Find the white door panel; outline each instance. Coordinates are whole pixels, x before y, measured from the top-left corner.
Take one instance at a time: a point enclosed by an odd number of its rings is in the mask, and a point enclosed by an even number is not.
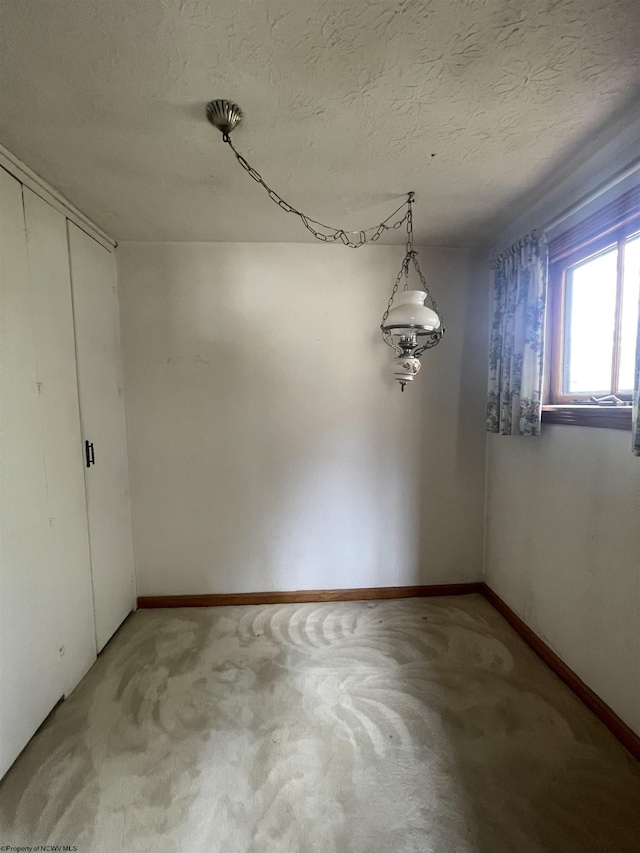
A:
[[[85,470],[97,646],[100,651],[134,606],[133,550],[126,440],[126,429],[121,377],[119,327],[115,259],[112,254],[72,223],[68,222],[80,409],[83,440],[93,443],[95,464]]]
[[[50,604],[56,611],[57,648],[62,650],[59,661],[65,696],[71,691],[96,659],[95,630],[84,475],[84,461],[80,424],[69,258],[65,216],[24,186],[23,193],[30,281],[32,293],[33,323],[38,369],[40,415],[43,426],[42,444],[46,469],[47,531],[47,569],[56,579],[56,597]]]
[[[33,318],[33,296],[30,284],[21,184],[0,167],[0,344],[1,348],[0,403],[0,776],[6,771],[62,694],[55,608],[51,605],[58,595],[58,585],[48,551],[51,537],[48,521],[47,483],[39,389],[38,349]]]

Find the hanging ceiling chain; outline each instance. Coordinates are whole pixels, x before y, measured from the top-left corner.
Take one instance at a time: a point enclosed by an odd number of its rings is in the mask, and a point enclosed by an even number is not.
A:
[[[402,267],[399,272],[393,287],[380,327],[383,333],[383,337],[388,343],[390,339],[389,333],[385,331],[384,326],[387,319],[400,284],[402,277],[408,274],[408,264],[406,256],[405,258]]]
[[[407,203],[407,212],[403,221],[406,221],[407,227],[406,253],[400,270],[395,281],[380,327],[384,341],[401,356],[402,350],[393,341],[391,333],[384,327],[401,282],[404,276],[404,291],[408,290],[409,278],[409,264],[413,264],[422,286],[436,314],[441,318],[441,314],[435,299],[430,292],[425,278],[417,261],[417,253],[413,248],[413,219],[412,206],[414,202],[414,193],[409,193]],[[415,350],[414,357],[419,358],[425,350],[435,346],[441,339],[446,331],[441,321],[440,329],[434,333],[430,337],[422,346]]]
[[[228,144],[239,164],[265,191],[271,200],[284,211],[298,216],[307,230],[318,240],[327,243],[340,241],[351,248],[358,248],[363,245],[376,242],[385,231],[398,229],[406,222],[407,235],[405,256],[393,287],[382,321],[381,328],[383,339],[399,356],[404,354],[404,349],[395,344],[390,331],[385,326],[402,279],[404,278],[404,292],[409,289],[409,266],[413,264],[423,289],[440,321],[438,331],[432,331],[423,345],[414,349],[412,357],[419,358],[424,351],[436,345],[444,334],[445,330],[437,304],[430,292],[417,260],[417,253],[413,248],[413,213],[414,193],[410,192],[406,201],[378,225],[360,231],[337,228],[322,223],[304,214],[286,201],[277,193],[269,187],[259,172],[237,151],[230,138],[230,134],[243,118],[243,113],[238,105],[228,100],[218,99],[208,102],[206,110],[208,120],[222,133],[223,141]],[[406,208],[404,215],[399,214]]]
[[[242,168],[265,190],[271,200],[287,213],[292,213],[298,216],[304,225],[316,239],[328,243],[340,241],[345,245],[352,248],[358,248],[363,245],[376,242],[385,231],[398,229],[406,222],[411,220],[411,203],[413,199],[413,193],[409,193],[409,200],[400,205],[393,213],[378,225],[370,228],[358,231],[349,231],[324,224],[304,214],[287,202],[277,193],[269,187],[257,170],[253,168],[237,150],[231,141],[229,133],[223,133],[223,141],[228,144]],[[407,209],[403,217],[391,222],[406,206]],[[355,239],[350,235],[358,235]]]
[[[413,253],[413,214],[412,210],[415,194],[411,191],[408,196],[407,205],[408,209],[406,214],[407,230],[406,252],[407,256]]]
[[[413,249],[413,217],[412,208],[414,201],[414,193],[410,192],[408,197],[407,204],[407,212],[405,218],[407,225],[407,230],[406,253],[402,265],[395,282],[384,314],[382,319],[381,328],[386,342],[389,343],[384,331],[384,324],[386,321],[403,276],[405,280],[403,290],[407,291],[408,285],[409,263],[416,254]],[[428,292],[425,281],[425,290]],[[422,276],[420,280],[424,280]]]

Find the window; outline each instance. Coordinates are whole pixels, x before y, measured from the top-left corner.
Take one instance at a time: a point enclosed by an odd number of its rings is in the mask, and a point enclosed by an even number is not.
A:
[[[544,420],[558,422],[631,428],[631,407],[612,410],[613,398],[603,411],[602,398],[611,397],[629,403],[632,397],[640,291],[640,188],[636,188],[572,229],[549,243],[549,310],[547,328],[547,402],[552,406],[572,407],[572,412],[551,412],[546,406]]]

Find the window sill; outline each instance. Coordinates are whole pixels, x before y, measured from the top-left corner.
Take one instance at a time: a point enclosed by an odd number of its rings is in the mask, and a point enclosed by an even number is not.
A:
[[[560,425],[580,426],[627,430],[631,430],[632,420],[632,407],[628,406],[611,407],[578,405],[559,405],[549,406],[542,407],[542,423]]]

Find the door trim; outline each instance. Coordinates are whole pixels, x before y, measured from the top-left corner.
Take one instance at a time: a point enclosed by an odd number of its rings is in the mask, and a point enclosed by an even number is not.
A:
[[[61,193],[43,179],[15,155],[6,148],[0,144],[0,166],[25,186],[26,186],[59,211],[109,251],[113,252],[118,243],[94,223],[74,205]]]

